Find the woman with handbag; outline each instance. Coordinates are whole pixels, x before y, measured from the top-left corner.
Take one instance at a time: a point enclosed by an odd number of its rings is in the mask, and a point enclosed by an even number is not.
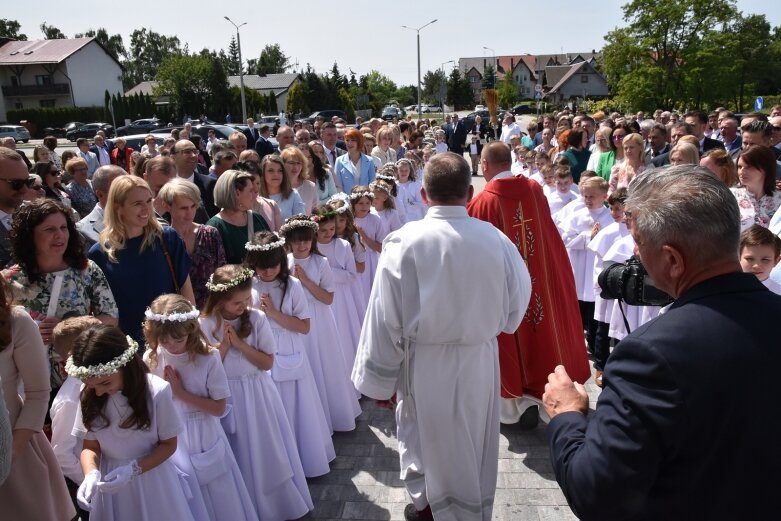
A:
[[[101,233],[99,242],[90,249],[89,256],[104,272],[115,297],[119,311],[119,327],[137,342],[144,342],[142,326],[145,310],[155,298],[166,293],[179,293],[194,304],[194,297],[189,275],[192,261],[183,241],[174,229],[160,224],[156,219],[152,205],[153,195],[148,183],[137,176],[118,176],[111,184],[104,215],[105,227]]]

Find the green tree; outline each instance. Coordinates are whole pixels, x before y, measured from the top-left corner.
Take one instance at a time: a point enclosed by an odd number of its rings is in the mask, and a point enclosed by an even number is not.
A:
[[[180,56],[187,53],[186,45],[183,49],[177,36],[166,36],[144,28],[135,30],[131,33],[128,60],[125,64],[125,73],[123,82],[126,88],[130,88],[143,81],[153,80],[164,60],[169,57]]]
[[[489,64],[484,68],[482,84],[482,89],[492,89],[497,87],[497,81],[496,74],[493,64]]]
[[[154,91],[155,96],[168,95],[177,114],[181,115],[185,113],[198,114],[211,108],[212,112],[217,108],[220,101],[225,102],[228,94],[227,77],[218,60],[208,53],[197,55],[175,55],[165,58],[161,64],[155,77],[157,84]]]
[[[231,36],[231,42],[230,40],[227,56],[227,60],[223,62],[226,70],[229,75],[238,75],[241,69],[241,63],[240,63],[238,46],[235,37]]]
[[[474,96],[467,77],[462,77],[458,68],[454,68],[448,79],[446,102],[457,110],[470,106],[474,101]]]
[[[26,35],[19,32],[21,28],[20,24],[16,20],[4,19],[0,19],[0,37],[7,38],[14,40],[25,41],[28,39]]]
[[[290,88],[286,102],[286,111],[293,114],[307,114],[311,113],[311,108],[307,103],[306,94],[304,91],[305,88],[301,82],[297,81]]]
[[[47,25],[46,22],[42,22],[39,27],[44,36],[44,39],[48,40],[59,39],[67,39],[67,36],[59,29],[51,25]]]
[[[696,99],[697,78],[703,74],[703,66],[711,61],[706,50],[706,42],[714,38],[714,33],[734,19],[737,13],[734,0],[661,0],[654,2],[632,0],[623,6],[624,20],[629,26],[612,30],[605,38],[607,43],[604,49],[604,71],[618,101],[626,107],[649,110],[659,107],[674,107],[687,105]]]
[[[518,88],[514,81],[512,73],[506,73],[503,79],[498,83],[497,88],[498,102],[501,107],[512,107],[519,98],[519,93]]]
[[[115,59],[120,60],[127,59],[127,52],[125,48],[122,36],[119,34],[109,35],[106,29],[101,27],[97,31],[91,28],[83,33],[77,33],[73,38],[95,37],[96,40],[103,45],[106,49]]]
[[[440,91],[443,85],[445,85],[447,80],[444,73],[440,68],[434,71],[427,71],[424,75],[422,81],[422,86],[421,95],[423,102],[439,105],[440,101]]]
[[[283,73],[291,67],[289,59],[284,53],[278,43],[266,45],[261,52],[260,56],[255,64],[255,70],[250,72],[260,75]]]

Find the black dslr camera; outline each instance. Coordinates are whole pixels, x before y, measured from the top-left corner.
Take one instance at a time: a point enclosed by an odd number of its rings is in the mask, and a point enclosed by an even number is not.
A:
[[[601,289],[600,297],[606,300],[617,299],[634,306],[664,306],[673,302],[672,297],[654,286],[641,262],[636,256],[632,256],[624,264],[616,263],[608,266],[598,275],[598,283]]]

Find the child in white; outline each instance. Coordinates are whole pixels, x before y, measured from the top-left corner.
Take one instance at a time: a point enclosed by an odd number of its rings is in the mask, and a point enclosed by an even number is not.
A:
[[[556,183],[556,177],[554,169],[551,165],[547,164],[540,169],[540,174],[542,175],[544,184],[542,186],[543,190],[543,194],[547,196],[552,193],[556,192],[557,188]]]
[[[342,349],[346,366],[351,373],[353,367],[362,323],[358,320],[359,314],[351,288],[357,285],[357,274],[354,257],[350,244],[345,240],[336,237],[336,221],[339,214],[328,206],[322,206],[315,211],[318,221],[319,228],[317,234],[317,248],[327,259],[334,277],[334,298],[331,307],[341,339],[340,345]],[[348,207],[343,206],[339,209],[344,213],[349,211]]]
[[[607,226],[613,222],[609,209],[604,206],[607,195],[607,182],[598,177],[591,177],[582,182],[581,191],[585,207],[569,216],[562,224],[563,232],[562,238],[572,266],[584,329],[587,333],[586,338],[589,348],[593,348],[593,343],[596,332],[596,325],[593,320],[594,310],[594,291],[593,270],[595,259],[594,253],[586,248],[588,244],[602,228]]]
[[[305,346],[305,337],[310,329],[309,307],[302,284],[289,273],[287,255],[284,249],[284,240],[270,232],[259,232],[247,246],[247,254],[245,263],[256,272],[252,284],[252,305],[265,313],[269,320],[277,347],[271,372],[295,436],[305,475],[311,478],[330,472],[329,464],[336,456],[324,410],[320,400]]]
[[[361,239],[354,222],[351,206],[348,202],[333,200],[328,203],[328,208],[336,212],[335,229],[335,237],[346,241],[351,246],[355,267],[356,276],[355,280],[349,283],[345,282],[351,296],[350,300],[352,304],[349,309],[354,308],[357,314],[357,332],[355,336],[355,349],[357,353],[357,344],[366,309],[367,302],[361,278],[363,273],[366,269],[367,250]],[[341,334],[346,332],[341,328]],[[337,315],[337,324],[339,319]]]
[[[276,387],[268,371],[272,367],[276,343],[268,320],[262,311],[249,308],[253,271],[234,265],[226,265],[217,269],[207,284],[208,295],[199,323],[209,342],[219,346],[231,394],[231,410],[222,422],[251,498],[261,520],[297,519],[314,509],[293,433]]]
[[[376,180],[370,184],[370,189],[374,192],[373,211],[383,220],[383,239],[390,233],[399,229],[404,223],[400,211],[396,209],[396,203],[395,196],[397,192],[395,179],[392,181],[380,180]]]
[[[305,336],[305,344],[320,398],[331,431],[344,432],[355,430],[355,419],[361,412],[354,387],[350,379],[352,365],[347,367],[343,353],[347,349],[341,345],[349,345],[347,339],[340,335],[332,309],[336,284],[329,262],[317,249],[316,240],[318,228],[317,215],[311,220],[303,215],[290,217],[280,230],[289,251],[288,258],[289,271],[304,285],[309,306],[310,330]]]
[[[155,299],[145,313],[144,334],[149,348],[144,355],[144,360],[152,373],[168,381],[171,386],[176,407],[184,421],[185,430],[180,439],[174,459],[180,469],[191,467],[206,507],[206,520],[257,520],[257,514],[219,419],[225,414],[227,399],[231,394],[219,351],[209,346],[199,326],[199,312],[182,295],[168,294]]]
[[[775,266],[781,261],[781,239],[768,229],[754,223],[741,234],[740,247],[740,263],[744,272],[754,274],[762,284],[774,293],[781,295],[781,284],[771,278],[770,275]]]
[[[435,147],[436,153],[443,153],[449,151],[448,146],[445,140],[446,134],[443,129],[438,129],[435,133],[435,141],[436,139]]]
[[[414,172],[412,162],[406,159],[401,159],[397,163],[398,194],[396,200],[399,204],[399,208],[404,210],[404,218],[405,222],[415,221],[423,218],[428,210],[428,206],[423,200],[421,194],[421,182]]]
[[[546,196],[550,207],[551,215],[554,216],[563,208],[579,198],[578,194],[571,189],[573,181],[569,167],[558,167],[554,170],[555,174],[555,183],[556,191],[551,193]]]
[[[350,198],[354,219],[354,223],[359,234],[360,242],[366,247],[366,266],[363,272],[359,271],[359,279],[361,283],[364,295],[361,301],[361,306],[365,309],[368,301],[382,247],[382,243],[387,233],[381,217],[371,211],[375,195],[368,187],[360,185],[353,187]]]
[[[83,383],[77,378],[70,376],[61,368],[61,375],[65,379],[50,407],[51,427],[51,446],[62,472],[65,477],[71,496],[74,501],[73,489],[81,484],[84,478],[80,462],[80,456],[82,449],[82,439],[73,435],[72,430],[79,410],[80,392]],[[100,320],[92,316],[68,318],[58,323],[53,330],[52,343],[54,351],[59,355],[61,360],[67,360],[71,353],[71,347],[79,334],[93,326],[97,326],[101,324]]]
[[[184,427],[175,406],[170,385],[155,375],[146,373],[146,368],[137,353],[138,344],[123,333],[118,327],[99,325],[79,336],[66,366],[69,375],[80,378],[85,386],[73,431],[74,435],[84,438],[81,462],[85,477],[77,493],[79,504],[90,512],[91,521],[115,520],[154,521],[164,519],[189,521],[194,519],[179,473],[171,460]]]

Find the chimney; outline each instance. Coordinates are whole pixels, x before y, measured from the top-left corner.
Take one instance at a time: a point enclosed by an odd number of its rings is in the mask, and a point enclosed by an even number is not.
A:
[[[513,70],[514,68],[514,58],[511,57],[511,65],[510,69]]]

